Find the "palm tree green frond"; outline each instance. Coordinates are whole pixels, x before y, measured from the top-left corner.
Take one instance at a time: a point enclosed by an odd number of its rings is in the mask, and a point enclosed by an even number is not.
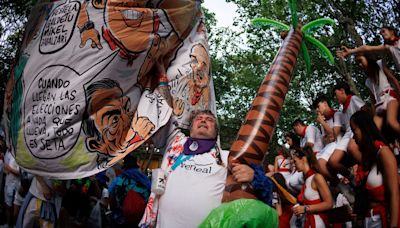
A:
[[[298,24],[297,8],[297,4],[296,0],[288,0],[289,8],[291,16],[291,20],[293,28],[296,28]]]
[[[252,25],[255,25],[253,26],[261,28],[268,27],[272,27],[277,28],[277,29],[286,31],[290,30],[290,28],[289,26],[278,21],[272,20],[273,19],[260,18],[256,18],[251,21]]]
[[[331,64],[334,64],[334,58],[332,54],[328,48],[322,43],[316,39],[309,35],[305,34],[304,36],[307,41],[311,43],[318,48],[323,57],[327,59]]]
[[[304,60],[306,65],[307,73],[310,74],[311,72],[311,62],[309,54],[307,49],[307,45],[306,47],[304,40],[301,44],[301,51],[303,55]]]
[[[324,26],[325,25],[334,25],[335,23],[335,21],[329,18],[322,18],[315,20],[308,23],[302,27],[301,31],[306,34],[309,34],[319,28]]]

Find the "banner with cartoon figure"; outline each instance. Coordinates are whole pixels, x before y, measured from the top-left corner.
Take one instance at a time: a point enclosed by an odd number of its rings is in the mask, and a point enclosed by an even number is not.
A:
[[[70,179],[92,175],[114,164],[161,130],[166,124],[187,129],[191,110],[208,108],[215,110],[213,86],[210,73],[210,63],[204,21],[200,8],[200,0],[74,0],[52,1],[38,1],[33,9],[27,24],[19,55],[7,85],[5,100],[5,118],[8,144],[19,165],[33,173],[59,179]],[[165,140],[168,136],[156,135]]]

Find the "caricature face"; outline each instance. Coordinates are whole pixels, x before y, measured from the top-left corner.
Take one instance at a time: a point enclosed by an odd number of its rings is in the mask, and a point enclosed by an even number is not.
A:
[[[129,111],[130,105],[130,99],[122,94],[121,88],[116,87],[109,89],[104,89],[94,92],[92,96],[91,108],[92,112],[92,117],[94,120],[96,128],[100,133],[102,138],[99,140],[92,138],[88,138],[88,147],[92,150],[94,150],[104,154],[113,155],[117,154],[126,150],[129,145],[130,138],[134,136],[134,133],[130,126],[133,114]]]
[[[202,113],[196,116],[192,121],[192,126],[190,132],[190,136],[194,138],[201,139],[212,139],[216,138],[217,133],[216,126],[216,120],[214,116],[208,114]]]
[[[386,28],[382,28],[381,30],[381,34],[383,37],[385,41],[389,41],[390,40],[394,37],[395,37],[394,31],[392,31]]]
[[[150,8],[145,8],[147,0],[109,0],[106,7],[107,23],[108,28],[112,31],[113,35],[131,52],[136,53],[142,52],[148,49],[151,39],[151,35],[154,31],[153,24],[153,12]]]
[[[209,63],[208,54],[204,47],[201,45],[195,45],[193,48],[191,55],[191,61],[192,75],[196,85],[200,87],[204,87],[207,86],[209,79],[209,74],[208,76],[209,68]]]
[[[344,104],[346,100],[347,96],[344,90],[345,89],[338,89],[336,90],[335,91],[335,97],[340,104]]]

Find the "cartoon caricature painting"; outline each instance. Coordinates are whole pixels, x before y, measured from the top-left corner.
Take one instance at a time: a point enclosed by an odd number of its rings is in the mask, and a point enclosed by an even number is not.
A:
[[[190,55],[191,59],[191,65],[192,73],[189,80],[189,94],[190,102],[192,106],[198,106],[200,101],[202,107],[206,107],[208,105],[209,95],[209,85],[210,81],[209,68],[209,58],[208,53],[205,47],[201,44],[197,44],[192,47]]]
[[[118,83],[111,79],[104,79],[90,84],[85,91],[85,95],[87,103],[82,122],[82,128],[86,135],[86,146],[90,152],[98,152],[107,157],[114,157],[119,154],[124,152],[131,147],[148,137],[155,126],[147,117],[139,117],[134,112],[130,111],[130,98],[124,95]]]

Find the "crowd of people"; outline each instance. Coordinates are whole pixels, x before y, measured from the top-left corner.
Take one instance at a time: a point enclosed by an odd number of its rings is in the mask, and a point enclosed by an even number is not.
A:
[[[400,69],[400,42],[395,29],[388,27],[381,27],[381,34],[384,39],[385,43],[378,46],[363,46],[352,49],[345,47],[336,53],[338,57],[345,58],[354,54],[356,61],[367,77],[365,84],[369,91],[372,105],[366,104],[361,97],[354,94],[347,83],[339,82],[333,87],[331,95],[319,95],[314,101],[312,107],[316,114],[316,126],[308,125],[299,118],[292,123],[293,131],[284,134],[286,145],[280,149],[273,165],[268,165],[267,174],[277,182],[274,192],[273,206],[277,209],[279,215],[280,227],[400,227],[399,218],[399,171],[397,163],[399,156],[399,141],[400,127],[398,115],[400,87],[395,75]],[[332,106],[335,99],[342,110],[335,110]],[[290,200],[294,196],[298,200]]]
[[[318,96],[313,103],[318,126],[309,125],[298,118],[292,123],[293,131],[285,134],[286,147],[282,146],[274,162],[264,171],[259,165],[234,163],[228,167],[228,151],[222,150],[218,143],[218,128],[216,116],[206,109],[193,114],[188,137],[177,129],[171,137],[165,150],[161,169],[163,174],[151,183],[150,178],[140,171],[136,157],[132,155],[126,156],[121,167],[116,166],[90,177],[72,180],[55,180],[25,172],[17,163],[9,151],[2,135],[0,142],[1,164],[3,205],[2,209],[8,227],[198,227],[221,202],[228,172],[232,173],[233,178],[244,187],[251,186],[259,200],[274,208],[279,216],[279,227],[399,227],[399,188],[397,159],[398,155],[400,126],[398,115],[400,86],[390,67],[391,62],[400,71],[400,41],[393,28],[383,27],[381,32],[386,44],[374,47],[364,46],[353,49],[346,48],[336,53],[341,59],[355,53],[358,63],[367,76],[366,85],[371,93],[372,107],[368,106],[361,97],[354,94],[347,83],[336,83],[331,94]],[[336,99],[342,110],[332,109],[332,98]]]

